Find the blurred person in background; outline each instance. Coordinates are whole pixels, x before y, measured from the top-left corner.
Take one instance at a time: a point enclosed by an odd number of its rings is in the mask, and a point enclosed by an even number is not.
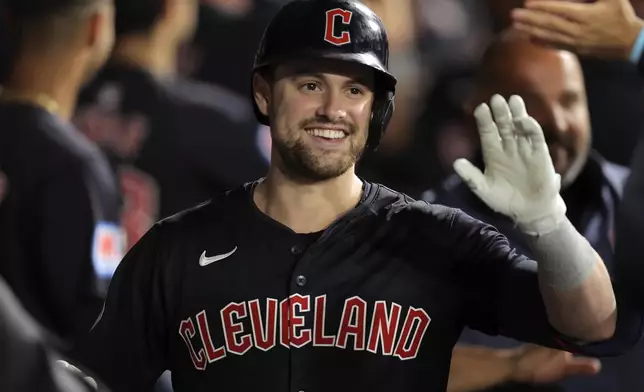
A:
[[[290,0],[202,0],[200,6],[199,21],[195,36],[188,46],[190,54],[195,57],[191,75],[196,79],[223,87],[243,96],[248,93],[248,75],[251,71],[256,49],[256,44],[261,38],[264,28],[280,7]]]
[[[527,35],[511,29],[502,33],[490,46],[483,57],[472,94],[465,108],[467,114],[496,91],[505,96],[516,94],[523,97],[529,111],[542,126],[555,168],[562,178],[562,196],[568,208],[566,214],[577,230],[582,233],[605,262],[609,272],[613,272],[613,237],[616,213],[629,169],[607,161],[591,148],[591,129],[582,73],[577,57],[569,52],[551,49],[532,43]],[[644,377],[639,371],[633,371],[632,365],[644,361],[644,348],[641,343],[631,352],[622,357],[605,359],[601,373],[596,377],[574,377],[561,382],[558,386],[546,385],[541,387],[522,385],[507,386],[502,390],[515,391],[525,390],[596,391],[628,391],[644,389]],[[511,220],[493,211],[480,200],[458,176],[454,175],[446,180],[441,188],[424,193],[423,197],[426,201],[456,207],[498,228],[521,253],[532,254],[522,236]],[[453,362],[460,371],[455,377],[460,377],[458,384],[480,385],[483,379],[490,386],[507,381],[530,381],[529,377],[519,380],[509,380],[504,367],[488,365],[500,354],[494,350],[479,352],[462,347],[454,352]],[[499,337],[491,337],[467,328],[461,337],[460,343],[477,344],[499,348],[516,347],[518,342]],[[476,162],[481,168],[483,160],[480,153]],[[582,367],[572,369],[585,371],[593,368]],[[537,378],[531,381],[558,381]],[[462,361],[468,364],[467,369],[463,368]],[[476,140],[476,134],[472,131],[472,139]]]
[[[577,4],[566,1],[555,4],[551,2],[533,1],[527,4],[527,9],[518,10],[513,13],[513,18],[516,28],[530,34],[534,39],[552,46],[569,48],[587,57],[616,60],[637,69],[640,75],[644,77],[644,21],[627,0],[599,0],[591,4]],[[640,139],[634,154],[631,166],[632,173],[625,187],[623,201],[619,210],[616,234],[615,255],[616,276],[622,280],[631,292],[631,297],[639,306],[644,307],[644,286],[638,284],[637,279],[644,274],[644,264],[641,259],[644,252],[644,135],[640,134]]]
[[[215,194],[265,174],[267,162],[258,150],[257,133],[258,126],[248,102],[227,90],[190,81],[177,74],[177,59],[181,46],[192,38],[196,26],[198,7],[197,0],[116,0],[116,43],[110,61],[91,83],[83,90],[74,120],[79,129],[106,152],[119,179],[123,198],[122,223],[127,232],[128,247],[135,243],[157,220],[206,200]]]
[[[425,181],[418,181],[419,167],[424,174],[427,165],[417,163],[418,158],[424,161],[425,151],[416,155],[418,145],[415,132],[415,124],[423,106],[419,103],[432,83],[433,69],[422,55],[421,40],[425,31],[423,27],[423,13],[417,12],[427,6],[425,1],[414,0],[363,0],[383,21],[387,29],[390,42],[390,68],[392,73],[398,80],[396,95],[396,110],[393,115],[387,132],[376,151],[367,151],[357,165],[357,172],[361,177],[385,184],[408,194],[413,197],[417,197],[422,189],[415,187]]]
[[[644,85],[636,70],[628,64],[614,58],[594,58],[586,56],[580,59],[586,86],[591,123],[595,131],[593,135],[593,147],[607,159],[619,164],[628,166],[630,162],[639,134],[644,128],[644,113],[641,109],[644,104],[642,93]],[[521,7],[527,1],[523,0],[488,0],[496,29],[501,29],[509,26],[512,22],[511,14],[514,9]],[[618,0],[626,4],[630,3],[636,6],[635,12],[644,12],[644,0]],[[589,0],[572,0],[578,2],[589,2]],[[555,3],[563,0],[554,0]]]
[[[101,310],[106,282],[99,279],[103,272],[115,270],[123,255],[123,236],[118,224],[119,207],[116,184],[104,156],[69,124],[81,85],[103,65],[113,44],[113,6],[110,0],[2,0],[0,10],[6,21],[6,38],[12,45],[12,62],[9,73],[0,90],[0,161],[2,202],[0,206],[0,272],[27,310],[42,325],[64,340],[71,343],[90,329]]]

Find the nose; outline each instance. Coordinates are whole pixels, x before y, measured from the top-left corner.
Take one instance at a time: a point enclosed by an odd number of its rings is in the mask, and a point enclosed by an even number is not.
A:
[[[343,108],[342,97],[340,93],[332,90],[328,90],[325,92],[323,100],[316,113],[320,117],[326,117],[329,121],[334,122],[344,119],[347,115],[346,109]]]

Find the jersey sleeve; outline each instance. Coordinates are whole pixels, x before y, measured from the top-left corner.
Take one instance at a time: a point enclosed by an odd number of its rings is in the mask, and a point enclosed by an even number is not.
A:
[[[77,363],[95,373],[111,390],[127,392],[152,390],[154,383],[167,367],[168,345],[168,320],[173,302],[169,291],[171,274],[167,272],[167,263],[160,237],[161,225],[157,224],[145,234],[139,242],[129,251],[120,264],[110,284],[106,302],[100,316],[88,335],[78,343],[70,355]]]
[[[560,333],[549,323],[543,300],[539,288],[536,262],[516,252],[510,245],[507,239],[493,227],[473,218],[459,210],[455,210],[451,224],[451,230],[457,254],[456,260],[457,272],[463,285],[465,304],[465,322],[469,327],[491,335],[500,335],[557,349],[593,356],[612,356],[620,354],[637,344],[642,335],[642,315],[618,297],[618,319],[616,332],[612,338],[605,341],[587,344],[582,344]]]

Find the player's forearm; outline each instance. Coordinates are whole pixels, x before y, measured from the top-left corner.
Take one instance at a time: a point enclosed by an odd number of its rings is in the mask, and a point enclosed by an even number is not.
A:
[[[550,323],[563,334],[584,341],[597,341],[609,338],[614,334],[616,323],[616,302],[610,278],[603,262],[585,238],[578,232],[566,218],[555,231],[539,237],[527,236],[528,242],[535,255],[539,268],[539,282]]]
[[[494,349],[483,347],[459,344],[454,347],[450,371],[447,392],[464,392],[477,391],[510,381],[514,369],[513,360],[512,361],[514,350],[508,349]]]

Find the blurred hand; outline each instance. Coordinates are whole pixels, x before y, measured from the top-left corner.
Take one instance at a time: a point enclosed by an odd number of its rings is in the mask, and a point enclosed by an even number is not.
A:
[[[634,9],[628,0],[597,0],[593,2],[568,0],[528,0],[523,9],[515,9],[512,14],[513,25],[516,29],[526,32],[539,41],[549,45],[573,51],[581,55],[615,59],[628,59],[632,48],[640,31],[644,26],[644,22],[636,16]]]
[[[581,375],[595,375],[600,371],[601,367],[600,361],[594,358],[576,357],[570,353],[539,346],[528,344],[516,349],[513,359],[515,363],[514,371],[511,375],[511,380],[515,382],[530,383],[550,383],[558,381],[570,376]]]

